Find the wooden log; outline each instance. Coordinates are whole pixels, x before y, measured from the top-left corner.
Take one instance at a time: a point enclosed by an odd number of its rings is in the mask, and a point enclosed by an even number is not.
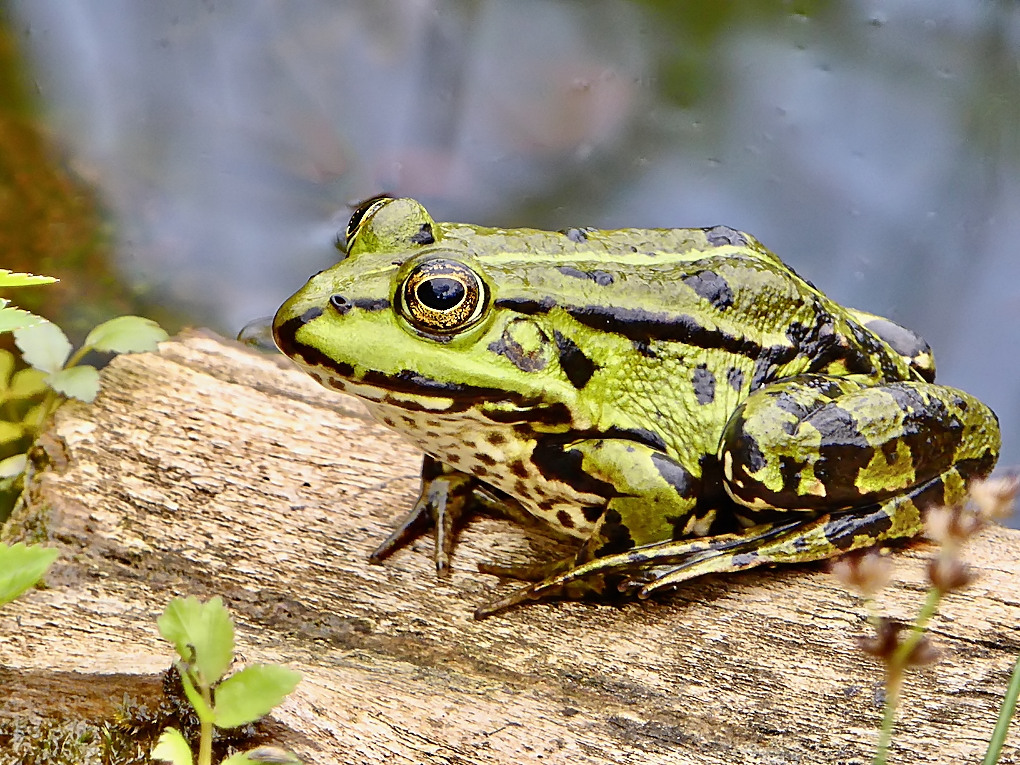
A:
[[[580,602],[534,603],[480,622],[471,618],[474,607],[516,585],[475,572],[478,561],[527,562],[565,552],[541,532],[490,519],[474,519],[461,533],[449,579],[436,579],[428,538],[374,566],[365,558],[417,496],[419,454],[369,418],[357,402],[322,389],[282,358],[265,357],[205,334],[190,333],[164,344],[159,353],[119,357],[103,372],[103,391],[94,403],[63,406],[42,439],[25,506],[7,527],[8,540],[34,529],[63,550],[44,588],[0,609],[0,719],[34,711],[52,718],[107,719],[126,691],[143,701],[156,699],[172,653],[156,632],[155,619],[173,595],[222,596],[236,619],[240,657],[246,662],[283,662],[305,674],[296,692],[272,714],[274,741],[314,763],[863,763],[871,760],[881,716],[882,668],[858,650],[854,638],[867,633],[862,603],[817,566],[788,567],[698,580],[664,597],[617,606]],[[1020,532],[994,527],[967,548],[980,579],[947,598],[931,629],[942,660],[908,675],[891,760],[898,763],[979,762],[1020,644]],[[900,580],[881,594],[880,605],[892,617],[910,619],[924,599],[923,563],[932,548],[920,542],[896,556]],[[1002,762],[1016,762],[1020,736],[1012,733]]]

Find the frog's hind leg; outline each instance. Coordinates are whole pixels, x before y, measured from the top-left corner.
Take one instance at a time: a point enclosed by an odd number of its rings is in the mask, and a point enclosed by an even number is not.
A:
[[[866,508],[901,495],[912,494],[938,478],[923,495],[923,501],[956,502],[963,487],[953,474],[965,479],[989,474],[997,457],[999,434],[995,417],[983,403],[965,392],[925,382],[910,381],[875,385],[864,379],[810,374],[793,377],[759,388],[733,413],[724,431],[718,455],[723,468],[725,490],[753,516],[758,509],[770,516],[776,509],[819,514],[840,509]],[[942,485],[949,491],[942,499],[935,495]]]
[[[811,562],[882,543],[908,539],[917,535],[923,528],[922,509],[931,504],[930,497],[963,496],[965,490],[964,481],[953,468],[946,476],[937,477],[911,492],[870,508],[856,508],[809,518],[794,524],[787,524],[780,530],[771,525],[759,532],[755,526],[738,542],[733,542],[703,553],[690,555],[681,563],[674,566],[656,567],[643,579],[636,577],[621,584],[621,590],[636,591],[639,597],[646,597],[654,591],[673,586],[705,574],[740,571],[765,565]]]
[[[650,544],[621,553],[594,559],[515,592],[478,610],[475,617],[482,617],[523,602],[568,594],[573,584],[584,581],[615,579],[617,591],[646,597],[652,593],[707,574],[736,572],[764,565],[800,563],[820,560],[867,546],[914,537],[922,528],[921,510],[934,500],[943,501],[965,495],[965,481],[955,467],[911,491],[870,507],[849,509],[816,516],[786,518],[781,521],[756,525],[741,532],[697,539]]]
[[[479,610],[479,617],[528,600],[579,592],[597,592],[615,578],[619,589],[641,595],[708,573],[736,571],[773,563],[795,563],[822,559],[855,549],[914,536],[922,529],[922,510],[933,504],[952,504],[964,499],[967,479],[989,474],[997,457],[999,436],[996,418],[983,403],[963,392],[926,382],[899,382],[876,386],[861,378],[802,375],[765,386],[750,396],[728,422],[719,451],[727,493],[744,507],[740,515],[763,521],[734,534],[647,544],[581,562]]]
[[[925,381],[933,382],[935,378],[935,363],[932,350],[924,338],[911,330],[883,317],[856,309],[848,309],[857,321],[865,328],[876,335],[907,362],[910,367]]]
[[[640,595],[710,572],[742,570],[765,564],[802,562],[827,558],[850,550],[914,536],[921,531],[923,510],[935,504],[956,504],[965,498],[967,479],[989,474],[997,458],[999,435],[996,419],[983,403],[963,392],[925,382],[897,382],[875,387],[857,379],[804,375],[766,386],[750,396],[729,421],[719,451],[728,493],[752,515],[785,510],[788,517],[800,515],[804,520],[779,532],[775,525],[756,526],[707,552],[690,555],[671,570],[657,570],[639,589]]]

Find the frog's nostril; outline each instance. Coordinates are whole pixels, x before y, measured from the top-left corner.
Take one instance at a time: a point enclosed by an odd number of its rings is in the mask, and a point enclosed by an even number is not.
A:
[[[341,294],[335,294],[331,296],[329,301],[331,306],[341,315],[345,314],[353,308],[353,303]]]

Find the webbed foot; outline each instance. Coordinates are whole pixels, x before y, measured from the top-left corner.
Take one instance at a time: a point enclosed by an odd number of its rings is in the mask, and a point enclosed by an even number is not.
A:
[[[471,501],[473,492],[478,482],[473,476],[449,468],[431,457],[426,456],[423,461],[421,490],[419,497],[411,511],[380,545],[369,556],[370,562],[379,563],[394,552],[412,542],[434,527],[436,531],[434,557],[437,573],[442,576],[447,575],[450,569],[450,560],[455,540],[455,528]]]

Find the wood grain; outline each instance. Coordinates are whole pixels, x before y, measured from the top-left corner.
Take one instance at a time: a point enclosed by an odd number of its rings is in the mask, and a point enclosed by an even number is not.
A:
[[[93,404],[62,407],[41,443],[25,506],[5,530],[8,540],[40,529],[62,551],[45,588],[0,609],[0,717],[36,710],[50,716],[108,717],[125,692],[154,699],[171,656],[155,629],[155,619],[173,595],[223,596],[237,621],[239,652],[245,662],[283,662],[305,674],[296,692],[272,715],[277,742],[314,763],[865,763],[870,761],[881,713],[881,668],[857,650],[854,638],[867,633],[862,604],[815,565],[698,580],[663,598],[619,606],[570,602],[534,604],[479,622],[470,617],[475,606],[515,585],[475,572],[478,561],[526,562],[564,552],[541,532],[490,519],[475,519],[462,531],[451,578],[437,580],[426,539],[379,566],[365,558],[416,498],[419,455],[370,418],[356,402],[320,388],[282,359],[262,356],[199,332],[165,343],[160,352],[117,358],[104,372],[103,392]],[[891,761],[899,763],[979,762],[1020,644],[1020,532],[995,527],[967,550],[981,578],[966,591],[950,596],[932,626],[942,661],[909,675]],[[896,556],[900,581],[881,594],[880,605],[893,617],[909,619],[924,598],[923,561],[932,551],[920,543]],[[1002,763],[1017,763],[1018,735],[1012,733]]]

